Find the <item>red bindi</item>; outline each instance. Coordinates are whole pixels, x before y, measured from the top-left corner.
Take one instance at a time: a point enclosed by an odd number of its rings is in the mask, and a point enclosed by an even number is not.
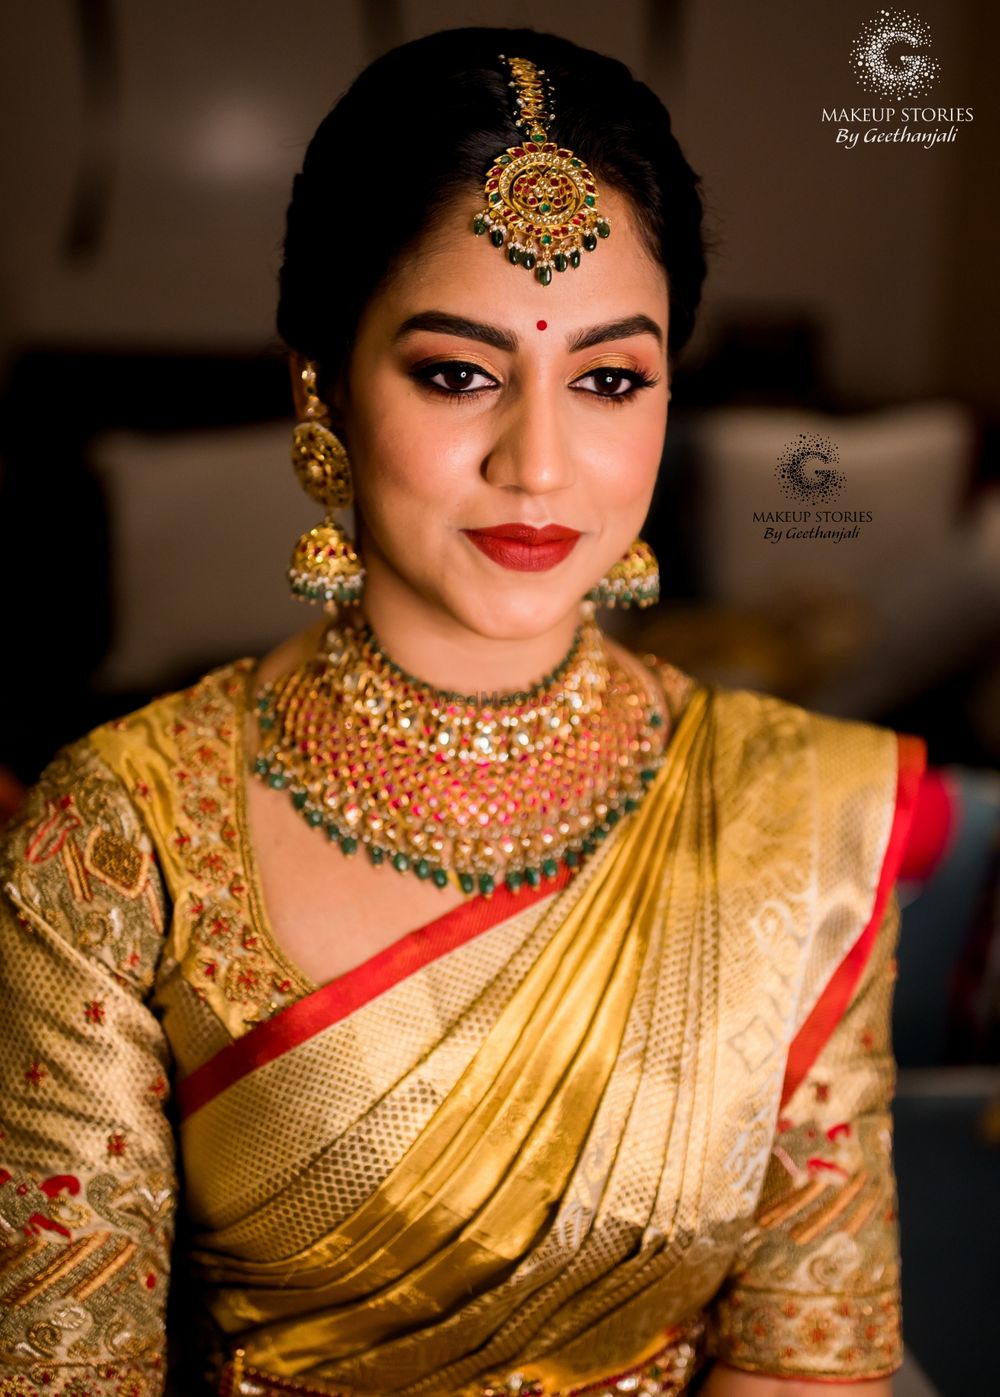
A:
[[[547,322],[544,320],[539,320],[536,327],[538,330],[543,331],[547,328]]]

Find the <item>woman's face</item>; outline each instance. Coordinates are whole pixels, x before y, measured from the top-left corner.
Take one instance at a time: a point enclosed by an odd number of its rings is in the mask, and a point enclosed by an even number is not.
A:
[[[665,272],[646,255],[624,198],[605,188],[601,206],[612,225],[611,236],[545,287],[469,227],[477,196],[452,206],[363,315],[347,375],[331,406],[350,452],[368,597],[378,588],[435,612],[484,637],[526,640],[578,617],[580,599],[623,553],[643,527],[661,457],[668,412],[668,299]],[[575,543],[532,547],[475,533],[514,523],[542,528],[553,524],[578,533]]]

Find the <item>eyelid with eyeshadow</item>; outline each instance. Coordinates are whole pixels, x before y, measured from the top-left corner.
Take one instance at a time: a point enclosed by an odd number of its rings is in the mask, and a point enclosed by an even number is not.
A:
[[[494,388],[484,387],[452,390],[430,382],[435,375],[444,371],[464,370],[490,379],[495,386],[500,386],[494,375],[473,362],[458,358],[437,360],[418,365],[409,371],[410,375],[429,391],[447,399],[478,398],[482,393],[494,391]],[[633,384],[629,392],[608,394],[584,390],[590,396],[606,402],[623,403],[627,400],[635,398],[642,389],[655,386],[660,380],[658,376],[648,374],[643,370],[622,365],[602,363],[586,370],[574,380],[575,384],[602,372],[619,375]]]

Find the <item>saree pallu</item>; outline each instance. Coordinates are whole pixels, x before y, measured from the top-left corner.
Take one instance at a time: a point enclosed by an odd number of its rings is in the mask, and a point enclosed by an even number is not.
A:
[[[693,684],[671,736],[667,760],[637,811],[623,819],[579,871],[535,892],[473,899],[325,986],[312,985],[283,957],[267,922],[246,824],[242,740],[249,661],[242,661],[89,736],[37,790],[12,842],[5,889],[36,941],[71,943],[74,976],[103,975],[128,1002],[128,1042],[111,1043],[123,1092],[154,1060],[174,1062],[190,1261],[211,1325],[219,1390],[426,1394],[681,1391],[711,1355],[752,1371],[841,1381],[895,1372],[901,1361],[897,1232],[888,1107],[894,1081],[888,1022],[899,907],[893,888],[925,752],[922,741],[865,723],[837,721],[754,692]],[[139,1175],[173,1168],[161,1118],[135,1117],[124,1095],[115,1108]],[[83,891],[101,899],[119,941],[84,947],[73,919]],[[77,1101],[76,1170],[108,1144]],[[162,1347],[162,1308],[136,1361],[151,1392]],[[26,1145],[22,1167],[55,1174],[55,1125],[42,1147]],[[25,1015],[23,1054],[58,1058],[51,1027],[32,1030]],[[82,767],[101,795],[82,801]],[[83,1085],[78,1064],[63,1085]]]

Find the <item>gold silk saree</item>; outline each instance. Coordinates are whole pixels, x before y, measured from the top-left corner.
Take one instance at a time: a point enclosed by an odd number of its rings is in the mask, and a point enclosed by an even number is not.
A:
[[[648,656],[678,706],[666,761],[643,801],[578,869],[536,889],[474,897],[324,986],[311,984],[282,953],[269,927],[245,816],[243,723],[254,663],[242,659],[70,745],[56,756],[6,833],[0,860],[5,1021],[0,1159],[0,1394],[139,1397],[165,1388],[167,1287],[192,1294],[196,1323],[172,1328],[171,1349],[214,1393],[357,1393],[436,1397],[689,1391],[712,1357],[756,1373],[847,1381],[892,1373],[901,1365],[899,1256],[889,1108],[895,1080],[889,1024],[900,909],[894,886],[926,753],[922,740],[870,724],[832,719],[760,693],[695,682]]]

